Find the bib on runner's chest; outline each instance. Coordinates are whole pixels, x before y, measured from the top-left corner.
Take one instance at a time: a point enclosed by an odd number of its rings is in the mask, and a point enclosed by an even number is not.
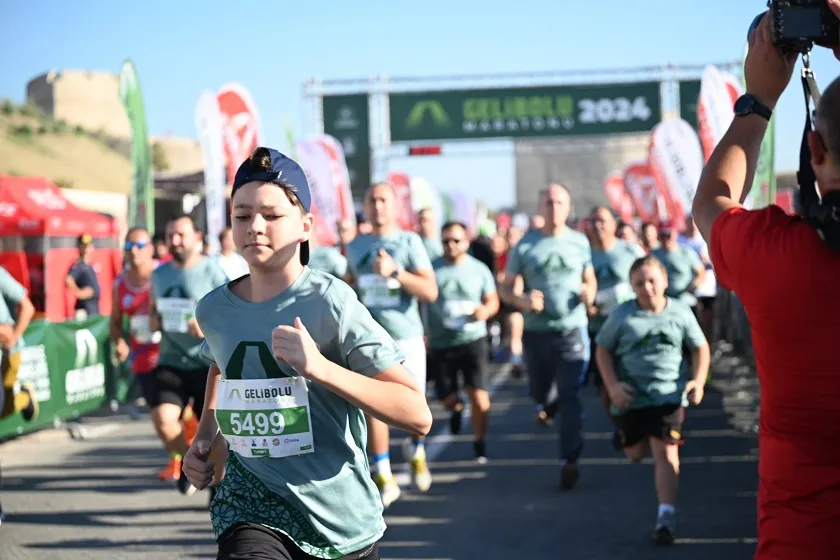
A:
[[[305,454],[314,452],[314,445],[307,387],[304,377],[293,377],[251,380],[219,380],[216,417],[222,435],[229,444],[232,451],[245,458],[280,458]]]
[[[460,330],[468,323],[473,322],[472,315],[478,306],[475,302],[469,301],[462,301],[455,300],[451,301],[447,301],[443,303],[443,324],[446,329],[453,330]]]
[[[367,307],[384,308],[395,308],[399,306],[401,302],[401,285],[395,278],[385,278],[377,274],[367,274],[359,276],[358,283],[361,302]]]
[[[621,283],[613,287],[596,292],[595,304],[599,308],[601,316],[607,316],[619,305],[627,301],[634,299],[635,295],[630,285],[626,283]]]
[[[193,299],[165,297],[167,298],[160,298],[157,302],[157,309],[161,317],[162,327],[164,331],[172,333],[187,333],[189,320],[194,317],[196,303]]]

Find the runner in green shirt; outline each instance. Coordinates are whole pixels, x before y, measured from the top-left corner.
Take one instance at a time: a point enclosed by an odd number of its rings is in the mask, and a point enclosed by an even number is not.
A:
[[[211,516],[218,543],[218,558],[224,560],[243,558],[310,558],[379,559],[377,544],[385,530],[379,493],[371,478],[365,452],[366,414],[413,434],[425,435],[431,427],[431,415],[423,392],[402,364],[404,357],[398,346],[363,306],[349,286],[327,274],[306,267],[313,222],[310,191],[301,166],[273,149],[259,148],[239,168],[232,187],[233,241],[248,263],[251,274],[213,290],[198,303],[195,316],[205,336],[202,354],[211,364],[204,408],[196,439],[184,459],[184,473],[197,488],[205,488],[215,480],[211,450],[214,439],[223,439],[229,447],[226,469],[211,504]]]
[[[365,213],[371,220],[372,232],[358,236],[348,245],[346,253],[349,265],[348,280],[356,289],[361,301],[370,311],[374,318],[396,342],[405,357],[404,367],[414,376],[417,386],[425,389],[427,368],[424,328],[419,309],[419,302],[432,303],[437,297],[438,291],[431,262],[418,234],[414,232],[400,230],[398,222],[398,204],[395,189],[388,183],[379,183],[368,189],[365,198]],[[387,507],[400,496],[400,489],[392,472],[390,460],[390,439],[388,426],[374,418],[369,418],[369,446],[375,471],[375,480],[380,489],[383,504]],[[415,437],[402,442],[402,457],[410,464],[412,483],[419,492],[428,492],[432,483],[432,476],[427,464],[424,439]]]
[[[18,383],[18,377],[21,361],[21,350],[23,336],[35,312],[35,308],[28,296],[27,290],[4,268],[0,266],[0,349],[2,356],[0,363],[0,376],[2,380],[2,390],[0,390],[0,420],[20,412],[23,419],[29,423],[38,417],[39,409],[35,386],[30,382]],[[3,510],[0,504],[0,522],[3,522]]]
[[[648,256],[633,263],[630,278],[636,298],[622,304],[614,310],[597,335],[596,359],[619,427],[621,443],[628,458],[636,463],[652,452],[655,466],[655,483],[659,506],[654,536],[659,544],[669,544],[673,542],[679,469],[679,447],[682,443],[682,429],[686,406],[690,403],[696,405],[702,401],[710,359],[709,346],[697,320],[689,307],[677,299],[666,296],[668,278],[665,266],[654,257]],[[691,368],[685,358],[687,352],[691,357]]]
[[[610,208],[602,206],[595,208],[590,217],[592,228],[591,242],[592,250],[592,262],[597,280],[597,290],[594,304],[590,309],[589,329],[592,353],[594,354],[596,336],[609,315],[621,304],[635,298],[629,279],[629,271],[635,260],[645,256],[644,250],[637,244],[628,243],[617,238],[617,222]],[[601,397],[604,408],[609,416],[610,401],[606,391],[601,391],[602,381],[597,368],[596,360],[592,359],[589,364],[589,374]],[[614,447],[619,448],[617,436],[613,436]]]

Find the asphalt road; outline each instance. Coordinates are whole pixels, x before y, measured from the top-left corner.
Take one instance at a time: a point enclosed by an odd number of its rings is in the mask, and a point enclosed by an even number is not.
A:
[[[590,388],[586,390],[586,448],[580,484],[573,492],[557,492],[558,469],[554,431],[534,425],[534,409],[521,382],[511,381],[497,371],[486,465],[473,462],[470,429],[456,438],[447,434],[445,414],[435,405],[436,425],[429,446],[435,483],[429,493],[421,495],[409,490],[386,513],[389,528],[381,545],[383,559],[501,560],[509,558],[615,560],[629,559],[732,560],[752,558],[755,542],[756,437],[733,428],[728,403],[735,397],[708,389],[705,403],[689,412],[684,446],[677,542],[671,549],[656,548],[648,539],[657,513],[651,464],[631,465],[611,448],[609,427]],[[35,560],[215,558],[204,491],[186,499],[154,476],[165,460],[146,415],[137,421],[118,416],[90,421],[92,440],[70,440],[64,431],[47,431],[2,445],[3,489],[0,495],[7,517],[0,530],[0,560]],[[399,434],[394,434],[392,456],[399,457]]]

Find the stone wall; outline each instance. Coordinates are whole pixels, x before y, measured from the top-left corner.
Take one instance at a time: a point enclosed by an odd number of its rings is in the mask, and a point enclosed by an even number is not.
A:
[[[57,120],[63,120],[73,126],[80,126],[91,132],[102,132],[108,136],[118,139],[130,139],[130,127],[119,96],[119,75],[107,72],[79,70],[52,70],[30,80],[26,87],[27,102],[34,105]]]

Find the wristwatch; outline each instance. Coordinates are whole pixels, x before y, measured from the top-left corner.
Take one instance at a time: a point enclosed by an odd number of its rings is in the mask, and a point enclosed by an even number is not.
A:
[[[750,94],[744,94],[735,103],[734,108],[735,116],[742,117],[752,114],[757,114],[769,121],[772,117],[773,111],[768,107],[762,103],[754,96]]]
[[[390,277],[394,279],[397,279],[402,270],[398,268],[391,273]]]

